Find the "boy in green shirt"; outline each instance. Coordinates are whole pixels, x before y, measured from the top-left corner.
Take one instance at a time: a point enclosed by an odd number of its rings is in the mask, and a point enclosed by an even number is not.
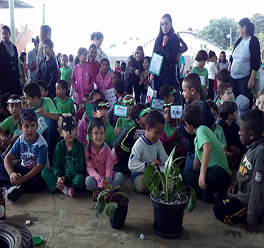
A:
[[[75,197],[75,189],[82,190],[84,186],[85,176],[84,148],[80,142],[76,138],[77,133],[75,120],[73,116],[69,114],[64,114],[59,120],[58,124],[60,132],[61,137],[64,139],[58,143],[55,149],[55,155],[53,161],[53,168],[44,168],[41,174],[47,185],[50,192],[53,193],[58,189],[62,191],[66,195],[71,197]]]
[[[67,66],[68,61],[68,57],[65,53],[64,55],[63,53],[61,61],[62,67],[60,68],[61,74],[60,80],[61,78],[61,80],[65,80],[66,81],[68,85],[68,89],[70,89],[71,84],[70,82],[72,75],[72,70],[71,68]]]
[[[75,112],[73,100],[66,95],[66,94],[68,90],[68,85],[66,81],[64,80],[59,80],[56,84],[55,86],[57,98],[56,96],[55,101],[57,108],[59,114],[68,113],[74,114]]]
[[[114,132],[115,130],[115,135],[118,136],[119,134],[126,126],[130,128],[134,126],[135,124],[134,120],[132,119],[131,118],[131,112],[134,105],[134,99],[132,95],[126,95],[123,100],[122,103],[122,105],[128,106],[128,114],[126,118],[122,117],[119,117],[115,126]]]
[[[194,141],[195,149],[195,158],[193,164],[193,170],[185,171],[183,177],[185,185],[190,185],[195,189],[197,197],[207,202],[212,202],[213,191],[219,191],[226,190],[231,181],[231,174],[225,154],[220,143],[215,136],[211,130],[207,127],[203,125],[203,120],[201,108],[196,105],[192,104],[185,107],[183,114],[183,120],[185,127],[186,131],[190,134],[196,134],[196,137]]]

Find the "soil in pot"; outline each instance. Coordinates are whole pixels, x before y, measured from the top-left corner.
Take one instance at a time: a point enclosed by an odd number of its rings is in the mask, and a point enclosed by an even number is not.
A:
[[[176,204],[172,204],[164,203],[155,198],[151,195],[152,202],[154,211],[154,222],[153,226],[156,234],[162,238],[173,239],[180,237],[183,230],[182,224],[183,222],[184,211],[188,198],[185,194],[181,194],[181,198],[182,198],[181,202]]]

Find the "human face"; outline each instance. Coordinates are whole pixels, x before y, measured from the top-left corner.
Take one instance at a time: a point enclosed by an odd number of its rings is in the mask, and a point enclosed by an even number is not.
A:
[[[140,128],[145,129],[146,127],[146,121],[147,113],[142,116],[136,119],[136,121]]]
[[[82,101],[80,105],[81,108],[85,109],[86,107],[86,103],[89,103],[89,99],[87,97],[83,97]]]
[[[240,37],[243,38],[245,37],[246,33],[246,26],[240,27],[242,26],[238,25],[238,29]]]
[[[20,130],[24,135],[27,141],[30,142],[34,142],[36,140],[37,136],[37,129],[38,127],[37,122],[34,121],[30,122],[27,119],[23,121],[22,126],[20,126]]]
[[[213,114],[215,121],[217,120],[218,116],[218,115],[217,111],[216,111],[211,108],[212,109],[210,109],[212,114]]]
[[[21,103],[9,103],[8,106],[8,110],[13,117],[18,117],[20,113],[21,107]]]
[[[74,140],[76,136],[76,129],[74,126],[71,131],[71,132],[67,130],[64,130],[64,129],[60,131],[61,138],[62,137],[63,137],[66,143],[73,143]]]
[[[87,60],[87,51],[84,51],[81,55],[77,55],[79,56],[79,60],[81,63],[85,63]]]
[[[264,94],[260,95],[258,99],[259,99],[258,106],[258,107],[264,114]]]
[[[41,93],[41,97],[47,97],[48,93],[48,91],[44,91],[46,90],[41,86],[39,86]]]
[[[148,70],[149,66],[149,61],[146,59],[144,59],[143,64],[143,68],[146,70]]]
[[[224,61],[224,57],[225,59],[224,54],[220,54],[219,60],[222,61]]]
[[[25,97],[21,97],[21,107],[24,108],[28,108],[29,106],[28,105]]]
[[[170,122],[171,120],[170,111],[170,107],[166,107],[164,110],[164,117],[165,121]]]
[[[105,118],[105,121],[108,117],[108,108],[104,107],[100,107],[99,110],[98,108],[95,114],[95,117],[99,118],[103,117],[104,120]]]
[[[240,139],[242,143],[242,144],[246,146],[251,144],[251,137],[250,132],[246,129],[244,121],[240,120],[240,130],[238,134],[239,134]]]
[[[91,48],[89,51],[89,57],[90,61],[94,61],[97,55],[97,49]]]
[[[63,67],[67,67],[68,59],[66,57],[62,57],[61,59],[61,63]]]
[[[99,49],[102,44],[103,40],[103,38],[99,39],[96,39],[95,37],[94,42],[95,46],[96,44],[97,49]]]
[[[29,96],[25,93],[24,94],[26,101],[27,105],[30,107],[35,107],[36,102],[36,98],[35,100],[36,97],[35,97],[33,98]]]
[[[113,84],[118,80],[118,77],[116,73],[112,73],[111,76],[111,80]]]
[[[162,34],[166,34],[164,35],[168,34],[171,28],[171,23],[170,23],[168,18],[166,17],[165,17],[161,19],[161,24],[160,22],[162,32],[164,33]]]
[[[203,69],[205,65],[206,61],[207,60],[201,60],[203,61],[198,61],[197,64],[199,69]]]
[[[43,45],[45,55],[50,56],[52,52],[52,49],[46,44]]]
[[[65,88],[64,90],[59,83],[56,83],[55,87],[56,91],[56,95],[59,97],[65,96],[66,94]]]
[[[185,81],[184,80],[182,84],[183,94],[182,92],[184,99],[185,97],[186,102],[191,103],[192,101],[192,93],[191,89],[190,89]]]
[[[160,136],[163,131],[164,127],[165,126],[161,123],[156,123],[155,127],[151,128],[150,127],[147,123],[146,128],[146,137],[150,142],[154,144],[155,143],[160,139]]]
[[[135,53],[135,57],[136,61],[140,61],[142,59],[143,55],[143,51],[141,50],[137,50]]]
[[[100,126],[100,128],[96,127],[93,128],[91,133],[89,134],[89,138],[92,142],[95,147],[101,147],[103,145],[105,138],[105,130],[103,126]]]
[[[109,72],[110,66],[108,62],[107,61],[103,61],[101,65],[101,71],[106,74],[107,73]]]
[[[232,88],[227,88],[226,92],[222,95],[221,96],[221,100],[224,102],[232,102],[232,95],[233,91],[232,93]]]
[[[2,29],[1,31],[2,39],[4,42],[9,42],[11,34],[10,36],[10,34],[6,29]]]
[[[175,99],[174,95],[172,94],[171,94],[167,97],[165,97],[165,102],[166,104],[173,103]]]
[[[186,122],[185,121],[185,126],[184,126],[186,131],[190,134],[192,134],[190,135],[194,134],[194,131],[193,126]]]
[[[238,111],[235,111],[235,112],[229,115],[229,116],[232,121],[236,121],[238,117]]]

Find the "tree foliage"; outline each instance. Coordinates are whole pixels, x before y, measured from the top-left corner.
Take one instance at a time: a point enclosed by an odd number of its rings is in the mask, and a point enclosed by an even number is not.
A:
[[[257,14],[253,14],[253,16],[251,18],[251,22],[253,22],[255,26],[255,34],[258,35],[260,33],[264,33],[264,15],[260,13],[255,13]]]
[[[212,40],[218,44],[224,49],[228,49],[226,48],[230,46],[230,40],[227,35],[231,34],[230,33],[230,26],[231,28],[232,45],[234,45],[238,37],[237,31],[238,23],[232,18],[223,17],[219,19],[213,19],[209,21],[209,25],[203,28],[203,30],[199,31],[198,34],[205,38],[208,38]]]

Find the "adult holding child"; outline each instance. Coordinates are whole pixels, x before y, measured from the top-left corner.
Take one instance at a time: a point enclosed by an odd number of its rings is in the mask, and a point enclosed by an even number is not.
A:
[[[19,77],[18,59],[18,55],[16,46],[10,41],[11,33],[11,32],[8,26],[3,26],[1,30],[1,38],[2,40],[0,44],[0,91],[1,95],[2,95],[8,92],[11,94],[15,94],[22,95],[22,90],[21,85],[19,80],[20,76]]]
[[[186,44],[184,42],[175,32],[172,25],[172,19],[169,14],[165,14],[162,18],[160,24],[160,29],[158,37],[156,39],[154,47],[153,52],[160,55],[164,57],[163,60],[160,72],[160,75],[155,77],[155,88],[157,92],[162,85],[169,84],[176,88],[176,71],[177,57],[180,53],[184,53],[188,49]]]
[[[93,34],[92,32],[91,39],[92,43],[96,45],[97,50],[97,54],[95,60],[99,62],[100,64],[102,59],[107,58],[108,60],[108,57],[103,51],[101,47],[102,43],[104,39],[104,37],[102,33],[100,32],[94,32]],[[95,77],[97,76],[95,75],[94,75]]]
[[[254,34],[255,28],[254,24],[250,22],[249,18],[244,18],[239,21],[239,31],[240,37],[237,41],[234,48],[232,55],[231,63],[231,73],[230,82],[232,85],[234,93],[236,97],[241,94],[245,96],[250,99],[252,104],[253,97],[249,90],[254,87],[256,74],[259,69],[261,65],[260,50],[260,44],[258,38]]]

